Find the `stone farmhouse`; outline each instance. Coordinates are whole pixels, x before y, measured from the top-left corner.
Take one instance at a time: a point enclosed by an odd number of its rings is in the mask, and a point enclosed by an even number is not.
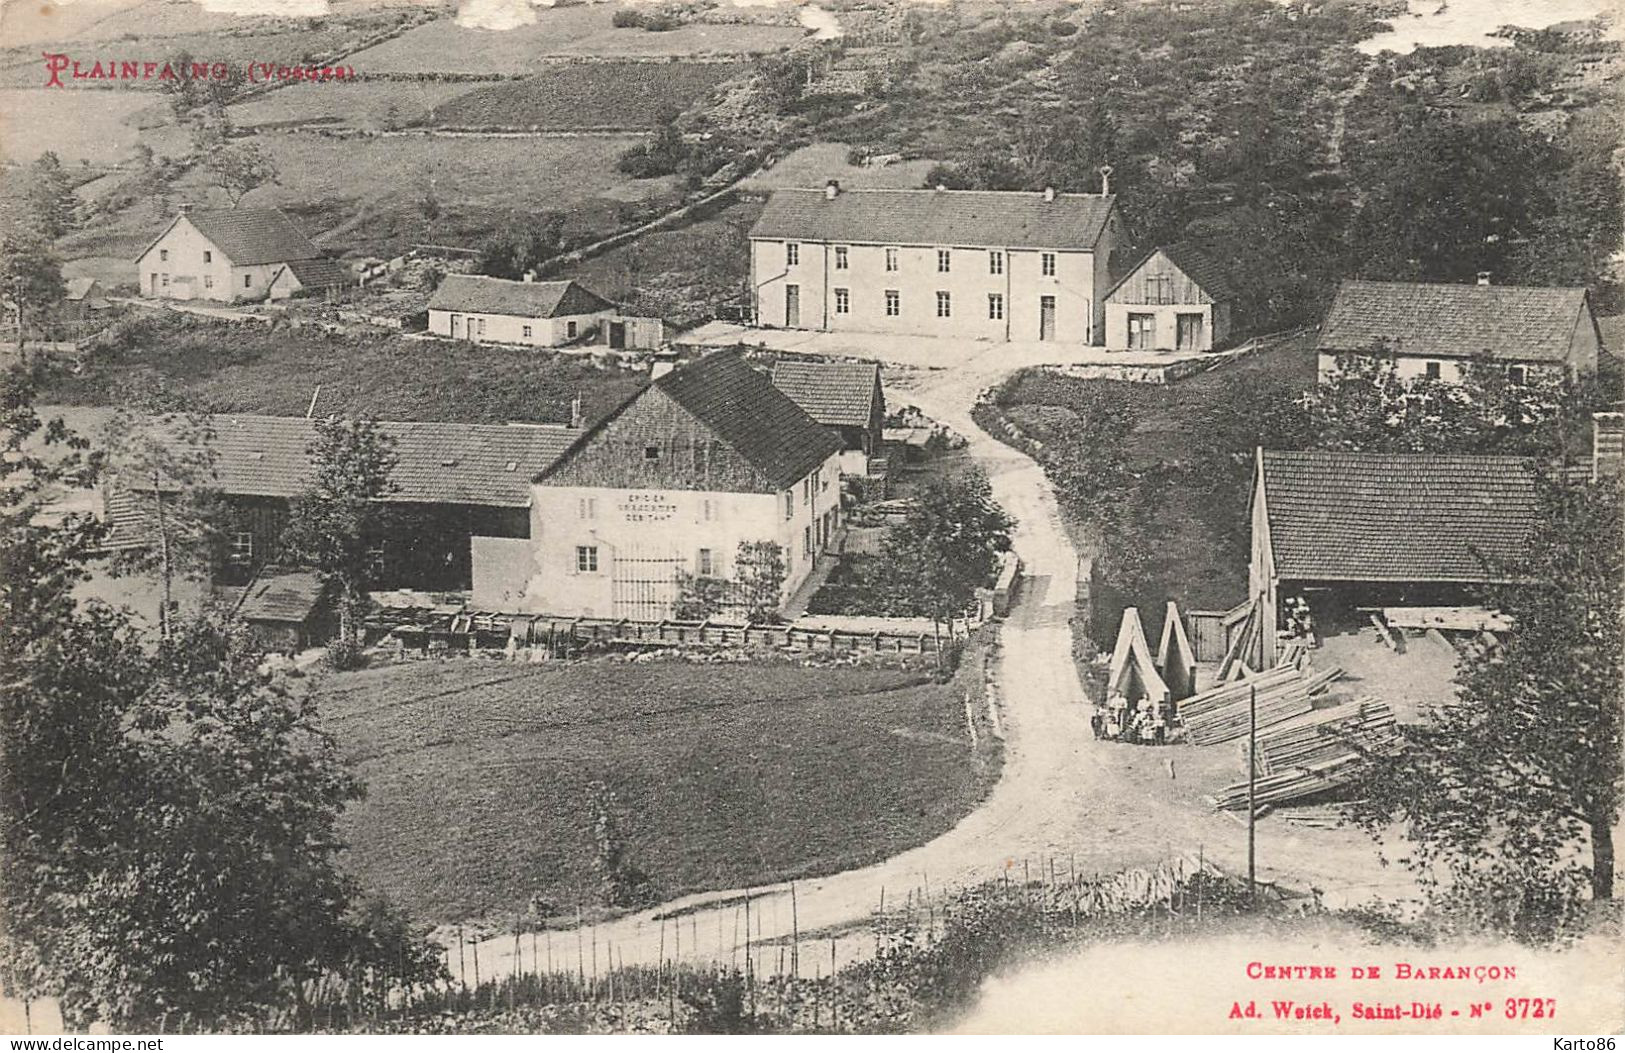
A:
[[[733,351],[717,352],[658,377],[580,437],[536,478],[531,490],[529,537],[496,540],[475,552],[474,603],[485,608],[568,616],[655,619],[670,617],[679,594],[679,575],[731,580],[741,543],[771,542],[779,546],[785,570],[780,602],[785,602],[806,579],[841,528],[840,441]]]
[[[661,319],[627,317],[621,307],[573,281],[517,281],[478,275],[446,275],[428,303],[429,332],[440,336],[477,343],[497,343],[541,347],[556,347],[589,342],[616,348],[658,348],[665,339]]]
[[[1249,598],[1260,603],[1262,653],[1254,656],[1254,669],[1276,664],[1276,628],[1281,627],[1285,601],[1300,595],[1308,599],[1319,620],[1333,620],[1365,608],[1409,606],[1473,606],[1480,602],[1479,589],[1501,576],[1497,569],[1519,556],[1538,521],[1535,465],[1517,457],[1330,451],[1275,451],[1257,450],[1252,495]]]
[[[1319,374],[1323,382],[1336,369],[1338,356],[1366,354],[1380,340],[1394,356],[1398,376],[1407,379],[1424,377],[1448,381],[1460,380],[1469,361],[1482,355],[1505,367],[1510,380],[1520,384],[1541,374],[1574,376],[1595,372],[1602,339],[1586,290],[1579,288],[1497,286],[1482,274],[1477,284],[1415,283],[1346,280],[1341,283],[1324,320],[1317,345]]]
[[[149,243],[136,259],[141,296],[183,300],[206,300],[230,303],[288,297],[297,292],[322,293],[345,286],[349,280],[347,272],[318,249],[279,208],[247,208],[200,210],[185,206],[165,230]]]
[[[1105,340],[1105,300],[1112,252],[1125,241],[1124,226],[1112,195],[945,190],[844,190],[832,180],[825,189],[775,190],[750,233],[752,309],[757,327],[905,334],[1003,341],[1102,344]]]

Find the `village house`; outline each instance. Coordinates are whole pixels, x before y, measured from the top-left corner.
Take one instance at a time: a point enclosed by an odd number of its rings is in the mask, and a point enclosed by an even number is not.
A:
[[[94,320],[97,315],[110,309],[110,305],[99,282],[90,277],[76,277],[66,281],[61,311],[62,317],[68,322],[86,322]]]
[[[1417,283],[1346,280],[1341,282],[1322,325],[1317,345],[1319,374],[1323,383],[1337,368],[1338,356],[1368,354],[1380,343],[1393,355],[1397,375],[1403,379],[1428,378],[1450,382],[1460,380],[1469,362],[1480,357],[1504,368],[1511,382],[1523,383],[1539,375],[1572,377],[1595,372],[1602,338],[1586,292],[1583,288],[1504,286],[1490,284],[1489,275],[1481,275],[1477,284]]]
[[[198,209],[183,205],[177,217],[138,255],[137,266],[140,293],[145,297],[228,302],[257,301],[271,296],[273,283],[281,279],[280,294],[324,292],[347,283],[345,270],[328,260],[282,211],[274,208]],[[290,272],[292,264],[300,264],[298,272]]]
[[[377,587],[464,591],[472,585],[473,549],[480,538],[529,538],[531,479],[550,464],[581,432],[562,425],[479,425],[433,422],[380,422],[380,431],[393,441],[397,463],[391,477],[397,489],[386,499],[393,513],[388,533],[376,543]],[[314,422],[305,418],[222,414],[213,418],[214,478],[202,483],[224,495],[228,510],[219,582],[241,584],[279,561],[278,543],[289,516],[290,501],[306,490],[311,480],[310,446],[316,437]],[[145,480],[124,487],[116,481],[104,495],[106,515],[112,527],[109,543],[114,549],[154,543],[156,502]]]
[[[655,620],[672,616],[682,577],[735,579],[741,544],[770,542],[784,559],[781,606],[809,576],[817,558],[840,530],[839,441],[733,351],[717,352],[658,377],[587,432],[538,477],[532,489],[530,540],[491,546],[489,563],[476,562],[474,602],[493,609],[573,616]]]
[[[1252,488],[1249,599],[1259,603],[1262,653],[1254,656],[1254,669],[1276,664],[1276,629],[1282,627],[1287,602],[1303,596],[1322,626],[1344,620],[1359,623],[1362,608],[1468,606],[1479,604],[1481,587],[1506,577],[1498,568],[1519,557],[1538,522],[1535,465],[1516,457],[1331,451],[1275,451],[1257,450]]]
[[[1106,295],[1106,345],[1107,349],[1209,351],[1223,346],[1232,332],[1232,307],[1236,293],[1225,269],[1199,248],[1189,242],[1156,247],[1139,260]]]
[[[869,471],[869,458],[883,456],[883,429],[886,412],[879,365],[873,363],[788,359],[775,363],[771,372],[772,383],[818,423],[834,431],[842,443],[841,470],[844,475],[866,475]]]
[[[756,326],[811,330],[909,334],[1002,341],[1052,341],[1095,345],[1105,341],[1104,304],[1112,253],[1124,240],[1123,225],[1112,195],[945,190],[844,190],[834,180],[824,189],[775,190],[750,233],[752,306]]]
[[[477,343],[497,343],[544,347],[557,347],[581,343],[598,343],[614,348],[658,348],[665,338],[661,319],[626,316],[621,307],[573,281],[510,280],[486,276],[450,274],[441,281],[428,305],[429,332],[440,336]]]

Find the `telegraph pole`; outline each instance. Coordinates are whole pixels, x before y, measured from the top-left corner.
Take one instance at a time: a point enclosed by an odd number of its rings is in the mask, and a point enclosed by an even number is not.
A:
[[[1249,898],[1256,901],[1256,884],[1255,835],[1256,817],[1256,781],[1257,711],[1256,707],[1257,689],[1254,685],[1249,693],[1248,796],[1247,853]]]

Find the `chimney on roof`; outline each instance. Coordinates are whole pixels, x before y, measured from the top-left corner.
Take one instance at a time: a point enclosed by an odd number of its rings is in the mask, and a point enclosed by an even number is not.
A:
[[[1110,192],[1110,178],[1114,168],[1108,164],[1100,166],[1099,171],[1102,178],[1102,183],[1101,196],[1109,196]]]
[[[537,278],[536,270],[532,269],[524,272],[522,280],[527,283],[534,283]]]
[[[1482,286],[1490,286],[1491,282],[1492,272],[1488,271],[1481,271],[1477,273],[1477,285]]]
[[[1047,202],[1053,202],[1056,196],[1056,192],[1053,186],[1045,186],[1043,190],[1043,200]]]
[[[827,181],[825,189],[825,196],[827,200],[833,200],[840,194],[840,184],[838,180],[832,179]]]
[[[179,204],[178,209],[179,214],[186,215],[190,213],[193,208],[193,204],[189,202],[183,202]]]

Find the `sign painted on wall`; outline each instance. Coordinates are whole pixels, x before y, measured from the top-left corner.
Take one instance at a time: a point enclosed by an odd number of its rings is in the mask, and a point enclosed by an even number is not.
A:
[[[628,495],[617,507],[627,522],[659,522],[673,519],[678,507],[662,493],[639,493],[635,492]]]

